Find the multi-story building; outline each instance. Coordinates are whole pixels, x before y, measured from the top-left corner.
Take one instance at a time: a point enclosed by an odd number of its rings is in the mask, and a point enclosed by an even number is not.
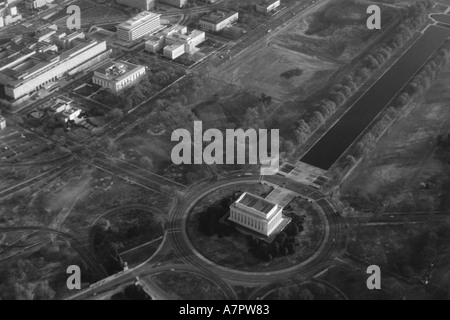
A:
[[[282,212],[283,208],[260,197],[247,193],[245,193],[240,196],[238,200],[230,206],[230,215],[229,220],[266,237],[272,236],[282,224],[284,219]]]
[[[28,9],[37,9],[42,7],[50,3],[54,2],[54,0],[26,0],[25,3],[25,7]]]
[[[222,9],[218,9],[203,17],[199,21],[199,25],[201,29],[212,32],[217,32],[222,30],[225,28],[229,27],[239,19],[239,13],[233,11]]]
[[[173,60],[179,57],[185,53],[185,45],[181,43],[175,43],[164,47],[164,48],[163,52],[164,56],[172,60]]]
[[[148,11],[144,11],[139,14],[131,19],[125,22],[120,24],[117,28],[117,35],[120,40],[123,40],[128,42],[132,42],[155,32],[160,29],[161,25],[160,20],[160,14],[156,14]]]
[[[146,72],[145,66],[136,65],[123,61],[115,61],[109,60],[103,64],[94,71],[93,83],[109,89],[114,92],[117,92],[138,82],[141,78]]]
[[[82,111],[81,109],[72,105],[73,101],[64,97],[59,97],[55,102],[54,104],[50,106],[50,110],[51,112],[61,114],[64,118],[66,123],[70,121],[80,122],[79,116],[81,115]]]
[[[193,54],[195,51],[198,45],[205,41],[205,32],[199,30],[195,30],[188,32],[186,26],[176,25],[163,31],[150,38],[145,45],[145,50],[155,53],[164,48],[163,55],[173,60],[185,53]]]
[[[163,3],[180,8],[185,7],[188,1],[189,0],[160,0],[161,3]]]
[[[159,34],[152,36],[150,39],[145,42],[145,50],[150,52],[155,53],[159,52],[163,48],[165,44],[165,40],[166,36],[162,34]]]
[[[117,3],[120,4],[145,11],[147,11],[153,9],[155,5],[155,0],[117,0]]]
[[[6,26],[8,25],[16,22],[22,20],[22,15],[18,13],[17,8],[18,7],[12,6],[6,6],[5,1],[2,6],[1,4],[0,7],[0,27]]]
[[[4,119],[1,115],[0,117],[0,130],[2,130],[6,128],[6,122],[5,117]]]
[[[190,54],[194,53],[196,46],[204,42],[205,40],[205,32],[198,30],[192,30],[194,31],[183,33],[174,33],[166,37],[166,42],[165,40],[166,45],[171,45],[179,43],[184,45],[184,51]]]
[[[280,6],[280,0],[262,0],[261,2],[256,4],[256,10],[259,12],[264,13],[268,13],[274,10]]]
[[[49,83],[55,81],[71,70],[78,69],[85,65],[92,59],[100,56],[107,51],[106,41],[88,40],[83,38],[83,34],[78,32],[73,33],[68,35],[64,32],[55,31],[55,28],[45,27],[36,31],[36,36],[32,37],[23,35],[19,35],[6,44],[0,46],[0,84],[3,86],[5,94],[10,98],[17,99],[24,97],[44,87]]]

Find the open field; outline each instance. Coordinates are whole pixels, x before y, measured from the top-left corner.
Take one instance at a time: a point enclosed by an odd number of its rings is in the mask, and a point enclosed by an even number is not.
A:
[[[342,300],[342,298],[337,291],[322,283],[314,281],[316,282],[309,282],[289,285],[278,288],[272,291],[263,298],[266,300]]]
[[[175,299],[200,300],[222,300],[226,298],[218,286],[212,282],[196,274],[186,272],[166,271],[152,277],[152,280],[156,282],[156,284]]]
[[[106,142],[106,152],[151,172],[162,174],[183,183],[195,182],[194,175],[200,178],[204,177],[205,166],[172,166],[171,153],[172,149],[178,142],[171,142],[171,136],[174,130],[181,128],[192,129],[194,120],[202,120],[204,129],[213,128],[232,128],[252,126],[254,121],[259,121],[249,110],[255,108],[263,112],[262,119],[266,116],[275,103],[261,101],[261,97],[238,89],[233,86],[221,83],[211,79],[193,75],[189,75],[143,107],[139,111],[143,114],[133,127],[115,140],[110,139]],[[224,165],[217,169],[221,171],[240,169],[244,166]]]
[[[348,0],[343,3],[339,1],[330,1],[305,15],[301,15],[288,25],[284,24],[253,48],[247,54],[233,57],[231,61],[225,63],[219,68],[211,67],[209,74],[233,84],[258,93],[263,92],[278,99],[289,100],[304,99],[326,85],[327,81],[344,63],[348,62],[369,45],[380,31],[369,31],[366,26],[367,13],[366,15],[367,4]],[[383,23],[389,24],[395,16],[393,8],[386,8],[383,17]]]
[[[449,210],[448,206],[441,207],[442,197],[447,189],[441,190],[448,180],[449,165],[443,162],[435,155],[438,135],[447,133],[450,125],[450,109],[448,108],[450,67],[448,67],[440,75],[424,97],[418,101],[413,102],[408,108],[409,112],[390,128],[387,134],[381,138],[376,147],[369,157],[362,163],[342,186],[341,191],[344,196],[353,206],[375,209],[381,211],[420,211]],[[420,183],[430,183],[430,188],[426,189]],[[383,207],[378,206],[383,203]]]
[[[346,266],[340,266],[333,268],[322,277],[320,278],[332,284],[344,293],[349,300],[376,300],[397,299],[401,299],[406,290],[413,288],[387,275],[382,276],[382,290],[369,290],[366,284],[368,277],[366,269],[362,269],[344,265]]]
[[[367,263],[367,265],[378,265],[383,270],[404,279],[409,282],[417,284],[421,276],[425,272],[427,268],[441,252],[449,247],[450,243],[450,228],[449,219],[438,222],[428,222],[425,217],[422,222],[410,222],[406,221],[402,224],[388,223],[377,225],[377,223],[369,224],[358,224],[353,227],[354,232],[348,247],[348,252],[359,260]]]

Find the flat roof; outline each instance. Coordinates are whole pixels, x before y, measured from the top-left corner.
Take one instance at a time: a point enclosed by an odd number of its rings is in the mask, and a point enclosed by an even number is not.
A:
[[[252,208],[267,215],[273,208],[277,206],[277,205],[266,200],[258,196],[247,193],[245,193],[243,197],[237,202],[249,208]]]
[[[135,27],[141,23],[145,21],[154,19],[160,17],[160,14],[158,14],[151,12],[147,11],[143,11],[134,17],[118,25],[118,28],[122,29],[126,29],[129,30]]]
[[[269,6],[275,3],[281,1],[279,0],[263,0],[257,5],[265,6]]]
[[[110,80],[118,81],[123,77],[127,75],[131,72],[138,70],[136,69],[144,68],[144,66],[137,65],[127,62],[119,60],[118,61],[108,60],[97,68],[94,72],[100,73],[102,77],[104,77]]]
[[[201,18],[200,21],[203,21],[211,23],[217,24],[225,20],[238,13],[238,12],[233,11],[225,9],[217,9],[208,15]]]

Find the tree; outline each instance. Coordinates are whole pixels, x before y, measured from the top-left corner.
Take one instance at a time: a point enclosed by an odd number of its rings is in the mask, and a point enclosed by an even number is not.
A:
[[[55,295],[55,292],[49,285],[48,279],[44,281],[41,281],[36,284],[36,286],[34,290],[34,300],[49,300],[53,299]]]

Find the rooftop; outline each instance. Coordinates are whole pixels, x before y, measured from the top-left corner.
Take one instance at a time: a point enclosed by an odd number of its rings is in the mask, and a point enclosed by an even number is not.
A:
[[[269,6],[279,1],[280,0],[261,0],[259,3],[259,5],[264,6]]]
[[[148,11],[144,11],[129,20],[122,23],[117,26],[121,29],[125,29],[129,30],[136,27],[137,26],[141,23],[145,21],[154,19],[160,17],[160,14],[153,13]]]
[[[277,206],[277,205],[266,200],[262,198],[248,193],[244,193],[244,195],[236,202],[249,208],[250,208],[254,209],[267,215],[273,208]]]
[[[120,78],[124,76],[128,73],[134,70],[143,67],[138,65],[132,64],[128,62],[122,61],[116,61],[108,60],[94,71],[102,75],[101,76],[110,80],[120,80]]]
[[[229,18],[237,13],[233,11],[224,9],[219,9],[212,12],[208,15],[201,18],[200,21],[208,22],[210,23],[217,24]]]

